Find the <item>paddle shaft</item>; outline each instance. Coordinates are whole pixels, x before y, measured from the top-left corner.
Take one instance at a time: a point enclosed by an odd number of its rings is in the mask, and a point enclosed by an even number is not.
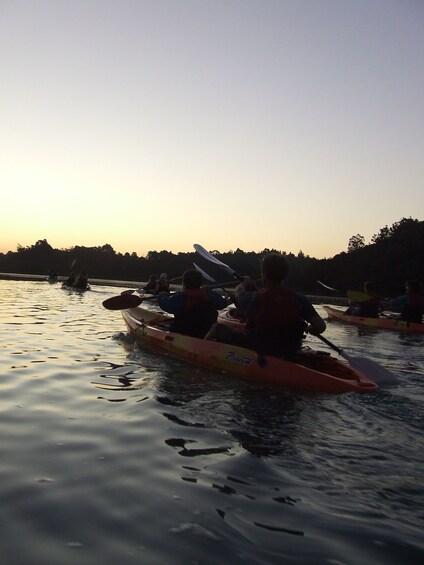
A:
[[[329,340],[322,335],[320,334],[312,334],[314,335],[319,338],[319,339],[325,343],[340,355],[344,352]]]

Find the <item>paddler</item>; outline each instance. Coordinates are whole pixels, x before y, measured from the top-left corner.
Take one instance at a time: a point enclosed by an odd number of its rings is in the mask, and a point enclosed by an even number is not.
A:
[[[373,281],[366,281],[363,286],[364,296],[359,300],[349,300],[349,307],[345,313],[349,315],[371,318],[378,318],[380,313],[384,309],[382,301],[379,298],[375,291],[375,286]]]
[[[164,292],[169,293],[170,291],[168,279],[166,273],[161,273],[161,274],[157,283],[156,288],[153,293],[154,294],[158,294],[162,292]]]
[[[171,323],[170,329],[171,331],[195,337],[203,338],[210,328],[217,321],[218,310],[225,308],[228,304],[227,300],[223,298],[220,294],[202,286],[202,277],[201,273],[193,269],[184,272],[182,279],[182,291],[171,294],[163,292],[158,295],[158,304],[161,309],[174,315],[174,319]]]
[[[288,274],[289,266],[286,257],[277,253],[270,253],[264,257],[261,263],[261,274],[264,287],[258,290],[251,290],[252,284],[250,279],[242,282],[235,288],[235,298],[238,308],[242,309],[247,320],[247,326],[246,337],[221,324],[215,324],[205,338],[236,344],[254,349],[261,355],[270,355],[278,357],[292,358],[301,347],[305,332],[317,335],[325,331],[326,325],[306,296],[290,289],[283,283]]]
[[[421,293],[421,286],[419,282],[415,280],[408,280],[405,284],[405,289],[406,293],[394,299],[388,301],[388,308],[393,307],[401,307],[401,314],[399,319],[404,321],[418,323],[422,323],[424,312],[424,298]]]

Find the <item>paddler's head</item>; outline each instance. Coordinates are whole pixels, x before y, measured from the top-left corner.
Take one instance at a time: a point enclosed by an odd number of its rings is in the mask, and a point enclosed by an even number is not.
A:
[[[270,253],[263,258],[261,264],[261,272],[263,281],[265,286],[273,286],[281,284],[288,275],[289,267],[286,257],[277,253]]]
[[[182,279],[183,288],[188,289],[197,289],[201,287],[202,281],[202,276],[200,272],[196,270],[192,269],[184,272]]]

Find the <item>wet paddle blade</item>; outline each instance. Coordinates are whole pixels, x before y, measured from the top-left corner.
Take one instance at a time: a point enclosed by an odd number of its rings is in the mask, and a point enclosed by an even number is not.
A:
[[[393,385],[398,382],[398,378],[391,372],[376,362],[370,359],[362,357],[355,357],[346,353],[322,335],[317,335],[315,336],[325,343],[348,361],[350,366],[380,386],[389,385]]]
[[[223,268],[233,276],[242,282],[243,277],[226,264],[222,262],[213,255],[207,251],[204,247],[199,244],[193,244],[194,249],[204,258],[209,261]]]
[[[364,302],[369,301],[372,297],[364,292],[352,290],[348,290],[347,292],[347,296],[350,302]]]
[[[193,262],[193,264],[196,270],[201,273],[202,276],[206,281],[214,283],[216,282],[210,275],[200,268],[197,264]]]
[[[102,304],[106,309],[111,310],[122,310],[136,307],[142,302],[142,298],[138,296],[130,294],[126,294],[112,297],[103,301]]]
[[[380,386],[394,385],[398,383],[398,378],[390,371],[378,363],[368,358],[362,357],[354,357],[347,354],[343,351],[341,354],[349,363],[351,367],[358,371]]]
[[[328,290],[335,292],[340,293],[340,291],[332,287],[325,284],[318,280],[317,279],[317,283]]]

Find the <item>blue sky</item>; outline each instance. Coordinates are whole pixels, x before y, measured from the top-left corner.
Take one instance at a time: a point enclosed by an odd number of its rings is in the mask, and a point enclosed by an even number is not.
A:
[[[3,204],[0,213],[0,252],[45,239],[56,248],[110,244],[118,251],[143,255],[150,250],[189,251],[195,241],[217,250],[274,248],[321,258],[346,250],[350,236],[362,233],[367,242],[383,227],[406,217],[423,219],[424,89],[424,2],[417,0],[121,0],[0,0],[0,63],[2,83],[0,94],[0,184]]]

